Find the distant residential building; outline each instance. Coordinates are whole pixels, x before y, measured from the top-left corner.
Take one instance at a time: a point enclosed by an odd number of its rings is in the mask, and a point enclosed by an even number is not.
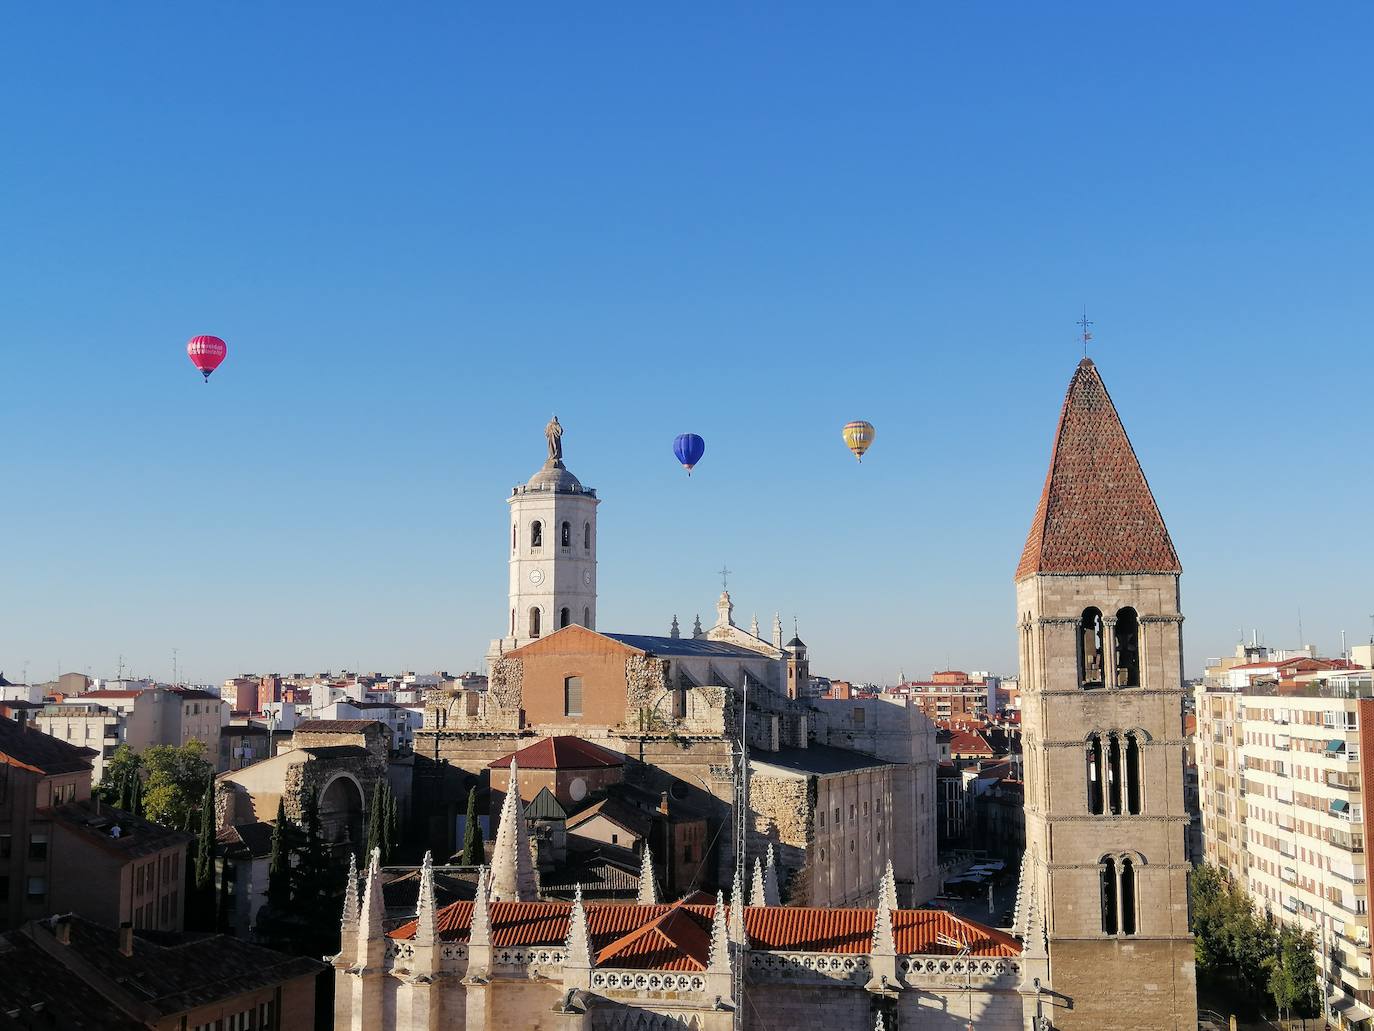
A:
[[[323,720],[375,720],[386,725],[392,734],[393,747],[398,750],[409,751],[413,748],[415,731],[423,727],[423,707],[413,708],[386,701],[355,701],[350,698],[331,702],[315,711],[314,717]]]
[[[60,704],[49,704],[35,711],[32,718],[35,726],[43,732],[73,745],[91,749],[94,753],[91,757],[94,781],[97,785],[104,780],[105,765],[113,756],[124,739],[125,716],[117,710],[92,702],[65,702]]]
[[[253,713],[259,711],[259,678],[245,675],[226,680],[220,690],[220,695],[228,704],[233,713]]]
[[[0,980],[0,1024],[6,1027],[98,1028],[107,1031],[296,1031],[314,1027],[316,978],[324,966],[318,960],[281,954],[222,935],[146,935],[126,926],[115,930],[80,916],[66,915],[32,922],[0,936],[4,975]]]
[[[960,719],[982,719],[998,710],[998,678],[989,674],[971,674],[958,670],[935,672],[929,681],[917,681],[900,684],[889,693],[910,696],[914,704],[918,705],[928,718],[935,722]]]
[[[137,752],[158,745],[181,746],[194,739],[205,744],[207,760],[219,767],[221,726],[228,722],[228,705],[218,696],[198,689],[159,687],[138,690],[93,690],[47,707],[36,717],[39,726],[47,733],[75,745],[97,749],[101,775],[104,762],[114,753],[110,745],[127,744]]]
[[[0,672],[0,702],[16,701],[32,703],[39,703],[43,701],[44,693],[43,685],[17,684],[7,680]]]
[[[1349,663],[1303,655],[1285,659],[1262,658],[1209,671],[1207,681],[1195,688],[1197,770],[1205,859],[1227,871],[1251,896],[1259,908],[1314,935],[1329,1020],[1344,1027],[1366,1027],[1374,1018],[1374,979],[1371,968],[1365,785],[1374,782],[1374,672],[1346,668]]]

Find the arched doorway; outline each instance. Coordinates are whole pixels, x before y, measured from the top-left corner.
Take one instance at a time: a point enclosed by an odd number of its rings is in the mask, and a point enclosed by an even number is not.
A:
[[[364,844],[364,805],[362,788],[352,775],[340,772],[327,782],[321,794],[319,805],[322,835],[327,842],[348,844],[355,849]]]

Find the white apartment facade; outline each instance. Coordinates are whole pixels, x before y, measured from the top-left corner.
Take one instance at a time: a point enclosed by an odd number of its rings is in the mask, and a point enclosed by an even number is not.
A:
[[[1369,855],[1366,849],[1366,808],[1362,787],[1374,773],[1374,701],[1370,670],[1324,673],[1323,678],[1288,684],[1254,683],[1242,691],[1196,688],[1198,769],[1207,861],[1225,869],[1248,891],[1260,909],[1313,934],[1327,962],[1321,963],[1331,1022],[1337,1027],[1367,1029],[1374,1025],[1374,1000],[1368,907]]]

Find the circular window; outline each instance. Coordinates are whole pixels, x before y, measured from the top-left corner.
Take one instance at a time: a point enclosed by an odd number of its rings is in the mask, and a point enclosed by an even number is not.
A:
[[[686,783],[676,779],[669,787],[669,793],[672,798],[680,801],[685,800],[689,797],[690,791]]]
[[[586,781],[582,778],[575,778],[571,783],[569,789],[569,794],[573,801],[580,801],[587,795],[587,786]]]

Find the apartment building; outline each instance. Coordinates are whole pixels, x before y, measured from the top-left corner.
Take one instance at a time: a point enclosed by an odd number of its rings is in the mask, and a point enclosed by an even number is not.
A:
[[[93,759],[97,784],[103,775],[104,764],[119,744],[127,744],[136,751],[158,745],[180,746],[197,739],[206,745],[206,757],[219,771],[221,726],[228,722],[228,704],[216,695],[196,689],[155,686],[137,690],[95,690],[47,706],[35,716],[35,723],[43,732],[74,745],[93,748],[98,754]]]
[[[1374,1001],[1368,908],[1369,857],[1366,849],[1364,785],[1374,774],[1374,672],[1336,668],[1296,672],[1290,679],[1255,679],[1242,689],[1230,689],[1234,667],[1222,678],[1210,678],[1196,689],[1198,771],[1206,860],[1229,871],[1248,891],[1260,909],[1315,934],[1330,1023],[1342,1028],[1368,1029],[1374,1021]]]

